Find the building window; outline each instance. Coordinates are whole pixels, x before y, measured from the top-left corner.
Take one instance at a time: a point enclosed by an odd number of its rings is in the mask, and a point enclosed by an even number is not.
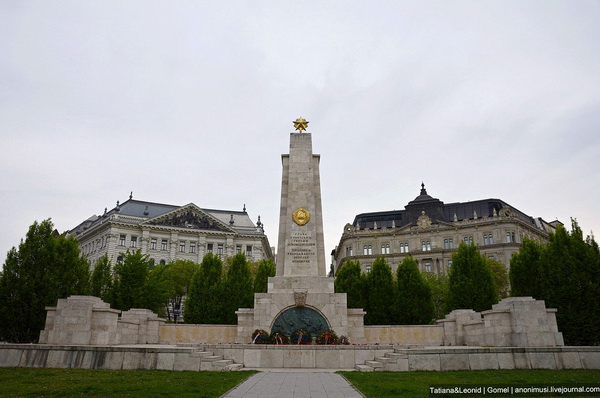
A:
[[[153,267],[155,265],[155,261],[154,259],[150,259],[149,263],[149,267]]]
[[[133,236],[131,236],[130,247],[132,248],[136,248],[137,246],[137,237]]]
[[[363,250],[363,254],[366,255],[372,255],[372,245],[364,245]]]
[[[353,256],[353,250],[352,246],[348,246],[347,248],[346,246],[346,256],[350,256],[349,257]]]
[[[192,253],[192,254],[196,252],[196,244],[195,242],[191,242],[190,245],[190,253]]]
[[[163,239],[161,243],[161,249],[162,251],[166,251],[168,247],[168,241],[165,239]]]
[[[431,242],[429,241],[422,241],[422,251],[431,251]]]
[[[408,247],[408,243],[406,242],[402,242],[404,243],[400,243],[400,253],[407,253],[409,252]]]
[[[122,256],[118,256],[117,259],[117,263],[121,263],[123,262],[123,258]]]
[[[429,261],[425,261],[425,271],[427,272],[431,272],[431,262]]]
[[[214,244],[211,243],[207,244],[207,251],[208,253],[212,253],[213,251],[213,245]]]
[[[453,240],[452,238],[448,238],[444,240],[444,249],[453,249],[454,247]]]
[[[371,272],[371,265],[367,265],[365,269],[367,274]]]
[[[388,244],[382,244],[381,247],[381,254],[390,254],[390,245]]]
[[[126,236],[127,235],[120,235],[119,246],[125,246]]]
[[[240,254],[242,250],[242,246],[240,245],[236,245],[236,254]]]
[[[484,245],[490,245],[494,243],[492,234],[484,234]]]
[[[473,237],[471,236],[466,236],[468,237],[464,237],[464,240],[465,244],[469,245],[473,244]]]
[[[157,240],[156,238],[152,238],[151,241],[151,248],[152,250],[156,250],[157,248]]]
[[[448,260],[448,269],[450,269],[452,265],[453,261],[452,260]]]
[[[514,243],[515,241],[515,233],[513,232],[507,232],[506,235],[506,243]]]
[[[160,265],[165,265],[166,263],[167,262],[163,259],[164,260],[160,260]]]
[[[251,245],[247,245],[246,248],[246,256],[248,257],[252,257],[252,247]]]
[[[217,254],[219,255],[223,255],[224,254],[223,251],[223,244],[218,244]]]
[[[185,251],[186,242],[185,241],[181,241],[179,244],[179,246],[180,252],[184,253]]]

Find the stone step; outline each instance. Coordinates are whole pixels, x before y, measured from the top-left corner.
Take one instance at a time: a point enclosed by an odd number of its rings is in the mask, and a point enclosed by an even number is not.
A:
[[[395,360],[394,358],[384,357],[377,357],[376,356],[375,361],[383,363],[384,365],[391,362],[394,362]]]
[[[362,372],[373,372],[374,370],[374,368],[370,366],[366,365],[359,365],[361,364],[357,365],[356,366],[357,371]]]
[[[391,353],[389,352],[385,354],[386,357],[395,359],[402,358],[407,358],[407,354],[405,353],[395,353],[397,352]]]
[[[208,355],[210,356],[206,356],[201,359],[203,361],[215,362],[216,361],[223,360],[223,358],[224,357],[220,356]]]
[[[243,364],[240,364],[235,363],[228,365],[223,368],[224,371],[239,371],[243,369]]]
[[[234,361],[232,360],[228,360],[223,359],[219,360],[212,362],[212,364],[215,369],[223,368],[234,363]]]
[[[192,357],[196,357],[205,358],[210,356],[214,356],[212,352],[204,351],[194,351],[189,355]]]
[[[384,367],[384,364],[380,362],[376,361],[365,361],[365,365],[367,365],[375,369],[376,368],[380,368]]]

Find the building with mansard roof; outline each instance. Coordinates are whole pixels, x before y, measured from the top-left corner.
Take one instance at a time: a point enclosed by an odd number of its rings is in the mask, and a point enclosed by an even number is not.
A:
[[[340,242],[333,252],[333,269],[336,274],[340,265],[347,259],[359,260],[363,271],[369,272],[372,264],[378,256],[384,256],[394,272],[401,261],[409,254],[417,260],[421,270],[435,273],[446,272],[452,261],[452,255],[456,250],[460,242],[473,243],[478,246],[483,255],[498,260],[508,266],[512,254],[517,252],[525,237],[541,242],[546,242],[550,232],[554,231],[559,221],[549,222],[525,214],[514,207],[499,199],[486,199],[466,202],[446,203],[427,194],[424,184],[422,184],[420,195],[406,205],[403,210],[397,210],[357,214],[352,224],[346,224]]]
[[[243,211],[218,210],[201,208],[193,203],[182,206],[134,200],[131,194],[128,200],[99,216],[92,216],[68,232],[78,240],[81,251],[94,264],[96,260],[105,254],[114,262],[120,260],[121,254],[129,250],[141,250],[142,254],[148,255],[152,263],[163,264],[179,259],[188,260],[200,263],[204,255],[209,252],[226,257],[242,252],[253,262],[274,257],[259,216],[256,225],[250,218],[244,205]]]

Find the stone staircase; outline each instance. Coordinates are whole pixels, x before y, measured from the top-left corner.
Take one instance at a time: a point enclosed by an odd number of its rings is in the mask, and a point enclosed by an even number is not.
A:
[[[408,371],[408,357],[406,353],[391,352],[387,352],[382,356],[378,356],[373,360],[367,360],[364,365],[356,365],[356,369],[360,372],[389,371]]]
[[[243,364],[237,364],[232,360],[226,359],[225,360],[223,356],[213,355],[213,352],[207,351],[203,348],[197,348],[192,351],[190,356],[193,358],[200,358],[200,364],[199,371],[238,371],[243,368]]]

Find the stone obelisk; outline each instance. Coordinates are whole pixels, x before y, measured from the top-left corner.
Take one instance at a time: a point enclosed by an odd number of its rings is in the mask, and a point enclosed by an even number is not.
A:
[[[288,335],[295,329],[302,328],[315,335],[323,330],[333,330],[339,335],[346,335],[355,343],[364,342],[364,326],[363,319],[365,312],[361,309],[348,309],[346,293],[334,293],[334,279],[326,276],[326,271],[319,166],[320,156],[312,153],[312,135],[305,132],[308,122],[301,117],[293,122],[298,133],[290,133],[290,152],[281,156],[283,165],[278,248],[275,277],[270,277],[268,281],[268,293],[255,293],[254,309],[238,309],[238,331],[236,342],[240,343],[249,342],[253,330],[264,330],[268,333],[279,332]]]
[[[326,270],[319,170],[320,156],[312,153],[312,138],[310,133],[290,133],[290,152],[281,156],[283,166],[277,262],[277,276],[326,276]]]

